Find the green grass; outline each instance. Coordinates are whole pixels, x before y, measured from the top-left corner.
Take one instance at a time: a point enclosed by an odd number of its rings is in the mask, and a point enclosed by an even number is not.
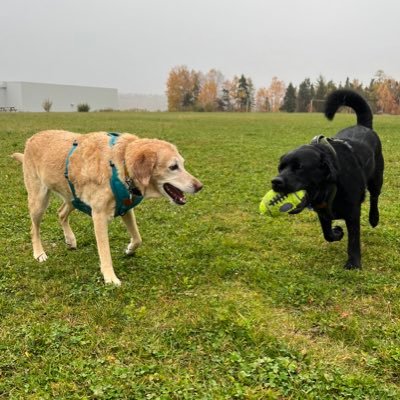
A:
[[[354,115],[338,115],[332,124],[319,115],[253,114],[81,113],[62,114],[54,113],[26,114],[0,114],[1,211],[0,219],[0,398],[11,399],[377,399],[400,399],[400,210],[399,203],[400,117],[376,116],[374,124],[382,139],[386,161],[384,192],[381,198],[381,223],[375,230],[367,225],[367,204],[363,205],[362,226],[363,271],[345,271],[342,267],[346,259],[346,240],[331,244],[324,242],[315,213],[305,211],[299,215],[269,221],[258,214],[258,203],[269,187],[268,182],[274,176],[280,155],[322,133],[331,136],[339,129],[354,123]],[[123,255],[129,237],[119,219],[110,224],[110,239],[115,271],[123,283],[121,288],[103,286],[91,220],[79,212],[72,213],[71,223],[78,240],[78,251],[67,251],[55,213],[60,201],[54,198],[42,224],[42,236],[49,260],[39,265],[32,257],[29,230],[30,225],[21,168],[8,154],[22,150],[26,139],[37,130],[57,128],[83,132],[100,130],[127,131],[143,137],[155,137],[175,143],[185,158],[188,170],[201,179],[206,186],[183,207],[172,206],[166,199],[144,201],[137,209],[137,219],[144,243],[133,258]]]

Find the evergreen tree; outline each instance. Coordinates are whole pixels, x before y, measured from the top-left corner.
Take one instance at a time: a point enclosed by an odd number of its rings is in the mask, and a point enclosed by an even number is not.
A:
[[[247,110],[245,110],[249,112],[252,111],[255,105],[255,88],[251,78],[247,78],[248,91]]]
[[[186,111],[191,110],[194,104],[194,101],[193,92],[189,91],[185,91],[187,92],[184,92],[182,98],[182,102],[181,107],[182,105],[182,110]]]
[[[192,101],[192,108],[194,108],[197,104],[201,86],[200,77],[200,73],[192,70],[191,72],[192,76]]]
[[[249,89],[247,80],[243,74],[242,74],[238,81],[237,95],[237,99],[240,111],[248,111],[249,107]]]
[[[326,84],[327,88],[327,95],[333,91],[337,89],[336,84],[331,80]]]
[[[219,99],[218,100],[219,107],[221,111],[232,111],[232,108],[231,97],[229,89],[225,87],[223,87],[222,90],[221,98]]]
[[[317,81],[316,85],[315,96],[313,97],[312,110],[314,112],[322,112],[324,108],[324,104],[327,93],[327,85],[323,76],[321,75],[320,75]]]
[[[311,99],[315,98],[315,88],[313,84],[311,84],[310,89],[310,93]]]
[[[325,78],[321,75],[320,75],[317,80],[316,86],[315,97],[316,99],[323,100],[325,99],[327,91],[327,86],[325,80]]]
[[[294,112],[296,109],[296,103],[297,99],[296,92],[296,88],[291,84],[293,83],[289,83],[288,87],[287,87],[283,102],[283,106],[282,104],[281,110],[289,112]]]
[[[328,92],[328,87],[324,77],[320,75],[317,80],[316,88],[315,90],[315,94],[312,98],[312,108],[311,106],[313,112],[322,112],[324,109],[325,99]]]
[[[299,86],[299,88],[297,98],[297,111],[300,112],[308,112],[310,108],[310,104],[314,94],[314,89],[311,83],[309,78],[306,78]]]
[[[365,96],[374,114],[378,111],[378,107],[377,102],[378,100],[376,90],[376,84],[375,79],[371,79],[369,86],[366,86],[364,90]]]

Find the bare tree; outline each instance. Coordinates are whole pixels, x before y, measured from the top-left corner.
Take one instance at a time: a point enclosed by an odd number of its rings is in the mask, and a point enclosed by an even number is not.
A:
[[[53,104],[51,100],[50,99],[46,99],[42,102],[42,106],[43,108],[46,112],[50,112],[52,105]]]

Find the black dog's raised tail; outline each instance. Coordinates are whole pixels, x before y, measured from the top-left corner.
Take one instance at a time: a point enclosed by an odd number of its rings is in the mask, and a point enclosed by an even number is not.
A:
[[[356,112],[357,118],[357,124],[372,129],[372,123],[373,117],[371,109],[366,100],[359,94],[351,90],[344,89],[340,89],[333,92],[327,97],[325,105],[325,115],[327,119],[332,120],[334,117],[338,109],[342,106],[347,106],[351,108]]]

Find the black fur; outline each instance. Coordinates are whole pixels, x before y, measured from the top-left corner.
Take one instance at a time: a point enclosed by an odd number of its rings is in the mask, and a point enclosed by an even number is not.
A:
[[[279,175],[272,180],[272,188],[277,192],[289,193],[304,189],[308,192],[309,203],[318,215],[325,239],[330,242],[341,240],[343,236],[343,231],[339,226],[332,227],[332,221],[338,219],[344,219],[348,232],[348,258],[344,268],[350,269],[361,268],[360,235],[360,221],[361,205],[365,198],[366,188],[370,194],[369,222],[372,227],[376,227],[379,221],[378,201],[383,181],[384,162],[381,145],[378,135],[372,130],[372,112],[366,101],[358,93],[348,90],[337,90],[329,95],[326,102],[325,115],[328,119],[332,120],[337,110],[342,106],[349,106],[357,113],[357,125],[342,130],[333,138],[329,140],[330,146],[320,142],[302,146],[282,156],[279,165]]]

